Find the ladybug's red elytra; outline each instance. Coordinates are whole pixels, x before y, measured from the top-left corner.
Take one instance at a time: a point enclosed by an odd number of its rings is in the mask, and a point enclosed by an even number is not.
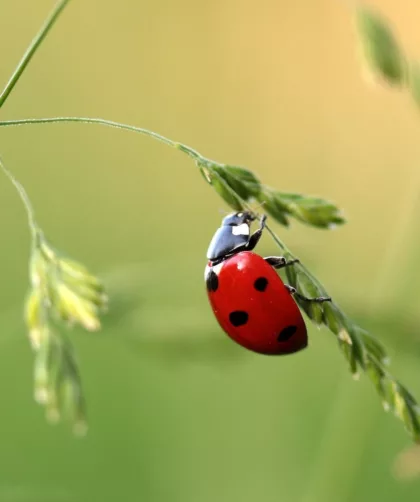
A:
[[[243,211],[230,214],[223,219],[221,227],[217,230],[209,246],[207,253],[208,261],[205,272],[206,287],[211,306],[219,324],[229,337],[242,346],[254,352],[270,355],[279,355],[295,353],[305,348],[308,343],[307,331],[303,317],[292,295],[311,302],[322,302],[332,300],[326,297],[307,298],[297,292],[295,288],[285,284],[275,270],[292,265],[300,260],[295,259],[288,261],[283,257],[271,256],[264,258],[252,251],[260,239],[265,226],[266,216],[261,217],[258,230],[251,234],[250,227],[255,218],[251,212]]]

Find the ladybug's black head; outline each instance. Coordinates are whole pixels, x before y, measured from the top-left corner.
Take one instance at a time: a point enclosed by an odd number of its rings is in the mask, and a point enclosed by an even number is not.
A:
[[[239,251],[245,249],[250,238],[250,226],[255,217],[252,213],[243,211],[230,214],[223,219],[221,226],[214,235],[207,252],[207,258],[214,263],[219,262]]]
[[[244,224],[248,225],[253,221],[255,220],[255,217],[251,212],[244,211],[240,212],[232,213],[226,216],[222,221],[222,226],[238,226]]]

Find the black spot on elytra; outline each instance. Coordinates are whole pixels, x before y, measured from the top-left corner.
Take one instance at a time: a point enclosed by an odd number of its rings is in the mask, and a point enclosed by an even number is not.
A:
[[[215,292],[218,288],[219,283],[217,274],[212,270],[210,270],[206,278],[206,286],[208,291],[211,292]]]
[[[254,287],[257,291],[264,292],[268,285],[268,280],[264,277],[260,277],[256,279],[254,283]]]
[[[229,314],[229,319],[232,325],[236,327],[242,326],[243,325],[247,323],[249,317],[247,312],[243,311],[234,311]]]
[[[297,330],[297,327],[293,325],[290,325],[283,329],[278,336],[277,339],[279,342],[283,342],[288,340],[294,335]]]

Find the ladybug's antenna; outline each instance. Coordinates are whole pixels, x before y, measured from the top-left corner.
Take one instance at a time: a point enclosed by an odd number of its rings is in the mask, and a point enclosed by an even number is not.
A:
[[[266,204],[266,201],[264,200],[260,202],[256,207],[256,209],[260,208],[261,207],[265,204]]]
[[[252,217],[252,221],[253,221],[259,218],[258,217],[257,211],[266,204],[265,200],[259,203],[256,207],[251,210],[246,210],[244,211],[249,213]],[[232,213],[232,210],[229,211],[225,209],[219,208],[219,213],[223,216],[227,216]]]
[[[258,209],[262,207],[266,202],[265,200],[261,202],[254,208],[256,209],[253,209],[252,213],[255,215],[255,219],[257,219],[257,213]]]

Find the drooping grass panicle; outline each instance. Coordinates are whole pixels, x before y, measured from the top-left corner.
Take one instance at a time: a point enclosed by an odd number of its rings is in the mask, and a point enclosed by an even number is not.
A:
[[[373,8],[361,5],[356,10],[355,15],[357,34],[362,51],[365,67],[372,73],[378,77],[378,81],[382,82],[400,90],[407,90],[416,105],[420,108],[420,63],[407,55],[386,18]],[[380,362],[380,356],[385,354],[375,354],[376,347],[372,347],[372,339],[364,333],[364,343],[369,347],[367,372],[382,397],[385,409],[390,410],[403,421],[414,438],[419,441],[420,432],[419,417],[420,411],[416,400],[407,389],[394,378]]]
[[[387,367],[389,360],[385,349],[382,344],[348,317],[335,302],[315,303],[296,298],[297,302],[311,320],[317,325],[325,325],[336,337],[338,345],[348,363],[353,377],[357,379],[360,371],[365,372],[374,385],[383,402],[385,409],[390,409],[401,420],[415,442],[420,442],[420,410],[417,401],[401,383],[388,371]],[[212,185],[225,201],[229,200],[228,193],[233,201],[231,205],[232,209],[245,209],[253,211],[251,203],[262,199],[255,191],[255,182],[249,191],[244,190],[240,195],[229,180],[233,172],[228,168],[228,175],[220,173],[222,168],[218,163],[215,170],[207,160],[206,167],[207,172],[206,179],[217,178],[218,182]],[[325,288],[311,273],[301,262],[286,268],[286,273],[289,283],[305,296],[310,297],[329,296]],[[287,260],[297,258],[267,224],[267,229]],[[245,183],[240,186],[244,189]],[[235,171],[237,177],[239,171]],[[250,178],[247,173],[246,179]]]
[[[72,420],[75,432],[80,433],[86,430],[85,406],[80,376],[72,345],[61,328],[54,326],[54,322],[60,324],[78,324],[88,331],[98,330],[100,326],[99,316],[107,307],[107,296],[100,280],[90,273],[83,265],[68,258],[57,251],[50,245],[36,221],[34,211],[28,195],[22,185],[11,173],[0,158],[0,167],[14,185],[27,211],[29,227],[32,235],[32,246],[29,263],[30,286],[24,308],[24,318],[34,355],[34,395],[36,402],[44,406],[47,419],[52,422],[56,422],[64,415]]]
[[[278,222],[287,227],[290,223],[290,216],[305,224],[320,228],[331,228],[345,222],[344,218],[335,204],[318,197],[305,196],[301,194],[281,192],[261,183],[255,174],[251,171],[242,167],[220,164],[208,159],[199,158],[197,164],[206,180],[232,208],[240,210],[244,208],[244,202],[256,200],[264,205],[264,210]]]

